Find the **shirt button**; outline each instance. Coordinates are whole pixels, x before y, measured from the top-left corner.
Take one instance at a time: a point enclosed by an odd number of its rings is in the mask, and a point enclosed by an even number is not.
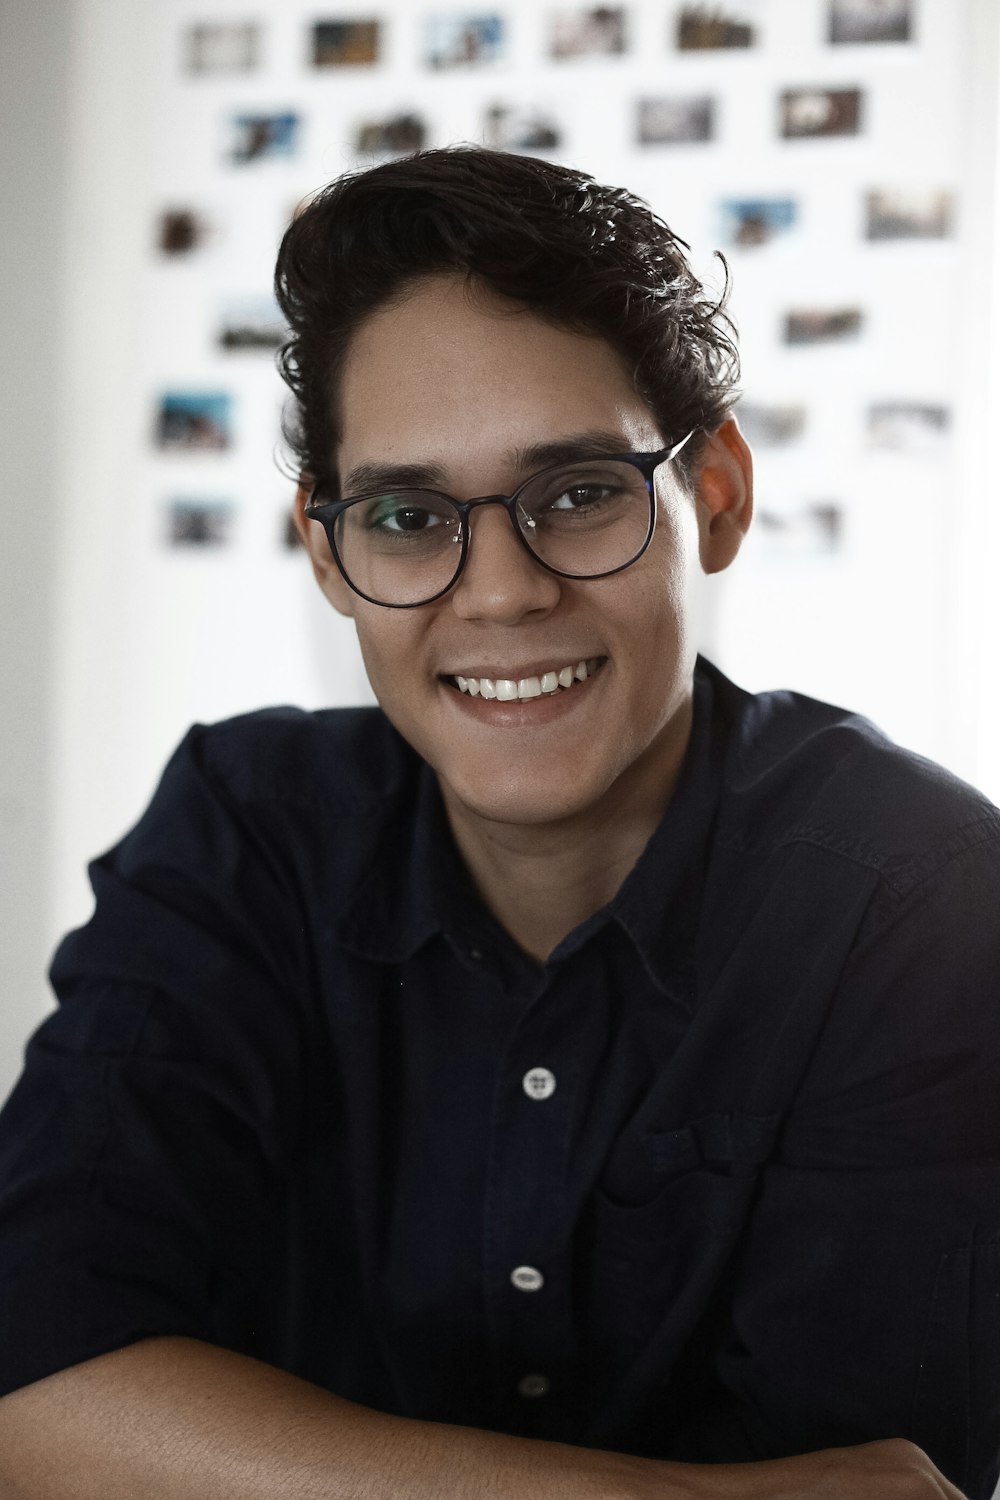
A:
[[[544,1277],[538,1269],[531,1266],[523,1265],[515,1268],[511,1273],[510,1280],[516,1289],[526,1292],[534,1292],[540,1289],[544,1283]]]
[[[556,1088],[556,1077],[549,1069],[542,1067],[535,1067],[526,1072],[522,1080],[522,1086],[525,1093],[532,1100],[546,1100],[553,1094]]]
[[[551,1383],[548,1377],[539,1373],[531,1373],[522,1377],[517,1386],[518,1393],[523,1397],[529,1399],[536,1399],[547,1395],[551,1387]]]

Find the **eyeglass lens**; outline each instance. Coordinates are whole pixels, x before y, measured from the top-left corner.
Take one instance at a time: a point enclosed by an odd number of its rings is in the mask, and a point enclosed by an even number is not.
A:
[[[624,567],[642,552],[648,539],[653,514],[644,475],[631,463],[595,458],[534,476],[520,491],[514,509],[517,528],[533,554],[550,567],[571,577],[594,577]],[[340,512],[335,525],[335,543],[342,565],[355,588],[372,600],[392,604],[420,603],[445,591],[457,577],[462,557],[462,517],[455,504],[442,495],[415,489],[403,489],[355,501]]]

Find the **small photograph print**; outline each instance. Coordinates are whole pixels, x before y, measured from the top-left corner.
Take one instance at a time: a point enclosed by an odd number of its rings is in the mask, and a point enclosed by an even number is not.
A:
[[[724,242],[734,247],[753,248],[768,244],[794,227],[797,216],[797,205],[794,199],[782,198],[778,199],[723,199],[721,205],[721,233]]]
[[[872,447],[888,451],[930,455],[940,450],[948,438],[951,422],[951,411],[944,405],[905,401],[871,403],[867,413],[867,433],[869,442]]]
[[[170,547],[185,548],[217,548],[225,546],[231,538],[234,510],[231,501],[199,498],[180,498],[169,501],[166,508],[167,542]]]
[[[502,16],[495,14],[431,18],[425,24],[424,60],[429,67],[439,69],[476,65],[497,61],[502,56],[505,40],[505,23]]]
[[[272,114],[240,114],[233,117],[231,124],[231,141],[228,158],[234,163],[242,165],[269,159],[291,158],[296,153],[300,118],[296,112]]]
[[[288,328],[272,295],[262,295],[229,301],[224,307],[217,337],[217,344],[220,350],[229,353],[274,353],[288,338]]]
[[[865,199],[865,235],[868,240],[940,239],[949,237],[953,233],[954,196],[948,191],[883,191],[867,192]]]
[[[613,55],[625,53],[626,47],[625,7],[602,6],[590,8],[567,9],[556,11],[552,17],[550,57],[561,59],[598,55]]]
[[[847,342],[860,336],[863,321],[861,309],[855,308],[830,310],[808,309],[788,312],[785,316],[784,327],[784,341],[790,345],[808,345],[822,343]]]
[[[740,429],[752,447],[778,447],[792,442],[802,436],[806,422],[806,407],[799,404],[763,404],[740,400],[734,413]]]
[[[162,450],[173,452],[194,452],[221,451],[230,447],[232,434],[232,401],[229,393],[168,392],[161,397],[156,422],[156,443]]]
[[[781,97],[781,135],[787,139],[843,136],[858,134],[860,129],[862,94],[858,88],[832,90],[804,88],[784,91]]]
[[[211,225],[193,209],[176,207],[162,211],[156,223],[156,245],[161,254],[170,257],[182,257],[204,246],[212,234]]]
[[[813,503],[790,511],[762,508],[755,515],[754,524],[757,529],[757,545],[764,556],[777,559],[828,556],[837,552],[843,542],[844,518],[841,507],[833,503]]]
[[[535,108],[496,104],[485,109],[482,135],[483,144],[495,149],[514,151],[556,150],[561,144],[562,134],[560,127],[552,117]]]
[[[687,4],[682,7],[677,22],[676,43],[679,51],[693,51],[748,48],[755,44],[755,29],[751,19],[737,7],[715,4]]]
[[[364,121],[357,128],[354,145],[356,152],[365,155],[391,156],[405,154],[423,149],[427,140],[427,128],[423,119],[415,113],[400,113],[386,119]]]
[[[223,23],[200,23],[190,26],[186,34],[185,57],[187,71],[196,74],[227,74],[248,72],[257,67],[259,59],[259,27],[255,22]]]
[[[376,64],[379,58],[379,24],[377,20],[358,20],[354,21],[324,21],[313,24],[311,58],[313,66],[318,68]]]
[[[714,136],[715,101],[711,95],[681,98],[673,97],[639,100],[637,108],[637,142],[642,145],[665,145],[710,142]]]
[[[912,0],[829,0],[829,41],[834,44],[855,44],[897,42],[909,42],[912,38]]]

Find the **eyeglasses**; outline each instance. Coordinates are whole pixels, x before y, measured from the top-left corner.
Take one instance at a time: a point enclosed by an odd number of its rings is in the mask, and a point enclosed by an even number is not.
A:
[[[371,603],[390,608],[414,608],[434,601],[453,588],[467,560],[470,544],[470,512],[479,505],[498,504],[505,507],[517,537],[534,560],[551,573],[573,579],[597,579],[622,571],[640,558],[653,538],[656,516],[654,476],[659,465],[674,460],[694,432],[671,447],[655,452],[583,458],[555,465],[531,476],[510,495],[489,495],[463,501],[429,489],[407,487],[325,501],[317,485],[305,505],[306,516],[322,523],[337,567],[352,590]]]

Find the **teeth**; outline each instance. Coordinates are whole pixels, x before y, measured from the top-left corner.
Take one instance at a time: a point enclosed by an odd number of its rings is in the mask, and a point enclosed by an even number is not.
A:
[[[568,665],[557,671],[547,671],[541,676],[527,677],[519,680],[478,678],[456,675],[454,680],[460,691],[475,696],[502,701],[526,700],[557,693],[560,689],[564,690],[594,674],[602,663],[600,658],[579,661],[576,665]]]

